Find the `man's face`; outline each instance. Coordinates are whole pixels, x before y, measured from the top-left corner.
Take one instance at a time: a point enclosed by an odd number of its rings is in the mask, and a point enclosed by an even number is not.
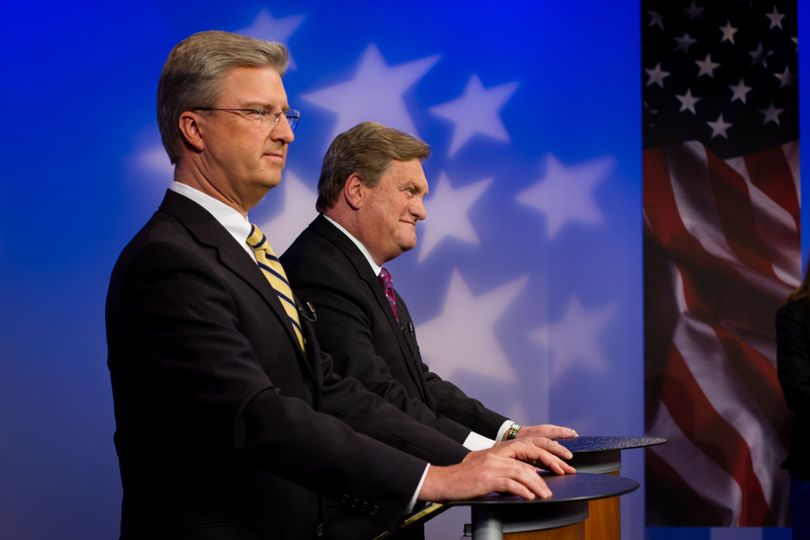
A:
[[[373,187],[365,187],[366,197],[360,210],[359,222],[361,230],[360,239],[369,250],[377,263],[382,264],[415,247],[417,241],[416,222],[425,219],[426,215],[423,199],[428,191],[428,184],[420,161],[416,159],[409,161],[391,161],[377,185]]]
[[[291,128],[283,115],[275,125],[249,113],[222,111],[202,111],[201,116],[201,128],[205,144],[202,166],[208,169],[204,173],[215,189],[227,200],[246,212],[260,201],[268,190],[279,184],[286,159],[288,145],[294,138]],[[256,68],[232,68],[224,77],[221,88],[221,94],[214,108],[231,109],[254,109],[277,113],[289,109],[286,93],[279,73],[272,67]]]

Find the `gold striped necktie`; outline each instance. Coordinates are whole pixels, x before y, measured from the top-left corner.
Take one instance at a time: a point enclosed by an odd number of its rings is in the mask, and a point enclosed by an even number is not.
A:
[[[301,348],[305,352],[305,342],[303,336],[297,308],[290,285],[282,265],[263,233],[257,226],[252,224],[250,234],[245,242],[254,250],[259,268],[274,290],[289,320]]]

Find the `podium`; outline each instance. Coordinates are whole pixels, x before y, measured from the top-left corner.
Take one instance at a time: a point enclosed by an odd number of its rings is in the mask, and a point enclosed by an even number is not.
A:
[[[477,499],[433,504],[407,518],[398,529],[405,528],[413,524],[426,522],[449,508],[457,506],[469,506],[471,510],[472,540],[608,540],[619,540],[621,533],[619,496],[636,490],[640,485],[634,480],[619,476],[621,465],[621,451],[629,449],[647,447],[665,443],[667,439],[652,437],[628,437],[582,436],[577,438],[557,440],[572,452],[573,456],[569,463],[577,469],[577,474],[559,476],[548,473],[541,473],[553,494],[551,498],[529,501],[510,495],[491,494]],[[387,539],[395,530],[379,535],[375,540]]]
[[[559,476],[543,474],[544,479],[553,493],[551,498],[528,501],[512,495],[500,495],[494,494],[472,500],[449,502],[446,506],[471,506],[472,540],[502,540],[505,536],[510,539],[531,540],[583,540],[585,532],[585,523],[589,513],[589,502],[606,498],[614,498],[633,491],[640,486],[635,480],[616,476],[587,473],[578,474]]]
[[[666,439],[654,437],[621,437],[599,436],[583,436],[570,439],[561,439],[557,441],[570,450],[574,456],[569,463],[576,468],[578,473],[588,473],[618,476],[621,466],[621,451],[630,449],[647,447],[665,443]],[[589,516],[585,523],[584,540],[619,540],[621,533],[620,502],[618,497],[590,501],[589,506]]]
[[[477,499],[454,501],[443,504],[433,504],[407,519],[400,527],[405,527],[431,519],[449,508],[457,506],[469,506],[471,510],[473,540],[502,540],[506,534],[508,539],[525,540],[584,540],[585,524],[589,514],[589,501],[606,498],[614,498],[633,491],[640,485],[634,480],[617,476],[586,473],[559,476],[543,472],[543,477],[553,494],[551,498],[528,501],[514,495],[492,494]],[[393,530],[378,536],[376,540],[390,537]]]

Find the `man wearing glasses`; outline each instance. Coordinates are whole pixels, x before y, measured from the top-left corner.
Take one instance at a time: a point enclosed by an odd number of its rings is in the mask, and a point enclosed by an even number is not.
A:
[[[203,32],[187,38],[172,50],[162,71],[158,88],[158,119],[163,141],[176,172],[160,208],[122,252],[112,274],[107,301],[108,363],[111,375],[116,421],[115,439],[123,485],[121,538],[308,538],[331,535],[322,513],[323,496],[356,510],[382,527],[392,527],[419,501],[475,497],[493,491],[507,491],[530,499],[551,495],[532,465],[517,460],[537,460],[559,474],[574,471],[556,456],[570,457],[568,451],[546,438],[470,453],[452,440],[412,420],[350,379],[341,379],[331,370],[331,359],[322,353],[266,237],[246,218],[248,213],[279,181],[299,114],[289,108],[281,78],[288,61],[284,46],[224,32]]]

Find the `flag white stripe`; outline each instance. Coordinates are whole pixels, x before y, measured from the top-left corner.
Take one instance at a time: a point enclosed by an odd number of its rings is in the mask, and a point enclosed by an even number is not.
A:
[[[723,521],[735,525],[739,523],[742,496],[740,487],[734,478],[705,454],[702,449],[694,445],[685,434],[681,432],[665,404],[661,402],[649,433],[665,436],[668,440],[666,444],[653,447],[650,450],[681,474],[681,478],[700,496],[726,511],[723,516]]]
[[[673,342],[702,391],[717,412],[746,442],[751,455],[752,465],[770,507],[777,508],[774,504],[779,497],[778,491],[787,489],[783,476],[775,474],[784,458],[781,442],[769,419],[764,416],[744,385],[740,384],[734,375],[736,371],[711,326],[693,316],[685,298],[682,275],[680,269],[674,269],[672,274],[676,305],[681,315],[674,332]]]

